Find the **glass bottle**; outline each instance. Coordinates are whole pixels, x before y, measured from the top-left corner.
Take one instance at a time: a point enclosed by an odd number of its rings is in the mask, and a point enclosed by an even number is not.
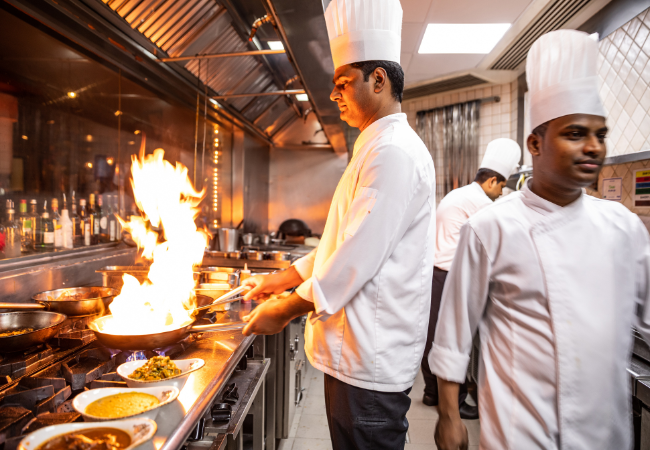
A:
[[[21,252],[22,240],[21,227],[20,223],[15,220],[15,212],[13,200],[7,200],[7,218],[2,225],[5,239],[4,255],[8,258],[20,256]]]
[[[52,250],[54,247],[54,225],[49,213],[47,209],[47,201],[45,201],[44,210],[41,216],[41,228],[42,240],[39,244],[39,250]]]
[[[21,199],[20,203],[18,221],[21,227],[21,251],[25,253],[30,252],[34,247],[34,236],[35,234],[33,228],[34,224],[32,220],[31,216],[27,211],[27,203],[26,199]]]
[[[91,222],[89,214],[86,208],[86,199],[80,199],[79,203],[80,207],[79,216],[79,221],[80,231],[82,235],[82,244],[85,246],[91,246],[91,234],[92,236],[91,227]]]
[[[107,206],[109,238],[109,242],[115,242],[117,239],[117,233],[118,225],[116,216],[117,210],[116,211],[114,200],[118,197],[115,195],[107,195]]]
[[[51,203],[52,211],[51,218],[54,230],[54,248],[63,248],[63,234],[61,218],[58,207],[58,199],[54,198]]]
[[[31,218],[32,232],[32,236],[33,248],[42,243],[43,238],[42,234],[41,221],[41,216],[38,211],[37,200],[33,198],[30,202],[30,208],[29,217]]]
[[[80,218],[77,211],[77,206],[75,198],[75,191],[72,192],[71,202],[70,221],[71,219],[73,230],[73,243],[76,247],[83,244],[83,229],[80,222]]]
[[[91,194],[89,199],[90,203],[90,209],[89,213],[91,217],[91,225],[92,229],[91,238],[91,244],[94,245],[100,243],[100,217],[101,213],[99,207],[95,207],[95,198],[94,194]]]
[[[99,194],[97,200],[98,205],[100,225],[100,242],[103,243],[109,242],[109,232],[108,223],[109,209],[108,204],[104,204],[104,195]]]

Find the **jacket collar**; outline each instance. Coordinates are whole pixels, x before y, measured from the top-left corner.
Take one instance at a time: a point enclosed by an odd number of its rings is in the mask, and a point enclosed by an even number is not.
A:
[[[353,155],[356,155],[360,148],[362,147],[384,129],[393,124],[402,123],[407,123],[407,117],[405,113],[396,113],[378,119],[361,132],[354,145],[353,151]]]

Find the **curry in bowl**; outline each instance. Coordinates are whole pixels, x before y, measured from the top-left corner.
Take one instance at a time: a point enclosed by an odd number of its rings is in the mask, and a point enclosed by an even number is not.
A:
[[[124,431],[116,428],[100,427],[102,428],[91,428],[78,430],[61,435],[53,437],[39,446],[36,450],[119,450],[128,448],[132,441],[130,435]]]
[[[153,395],[140,392],[125,392],[103,397],[93,402],[86,407],[85,413],[91,416],[111,419],[131,416],[145,412],[159,405],[160,401]]]

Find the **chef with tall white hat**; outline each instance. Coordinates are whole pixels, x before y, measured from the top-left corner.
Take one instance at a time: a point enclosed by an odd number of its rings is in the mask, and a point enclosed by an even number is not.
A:
[[[458,386],[464,381],[474,334],[478,328],[481,344],[479,375],[480,449],[630,449],[632,441],[630,385],[627,370],[633,323],[646,338],[650,335],[650,236],[640,219],[621,204],[585,195],[583,188],[596,181],[606,154],[606,133],[605,112],[598,94],[597,60],[598,50],[596,38],[575,30],[560,30],[543,35],[530,49],[526,65],[532,133],[526,142],[533,159],[533,176],[519,192],[513,193],[471,217],[461,229],[460,239],[445,286],[434,343],[428,359],[433,373],[438,377],[440,418],[435,434],[439,450],[467,448],[467,432],[458,412]]]
[[[460,230],[470,217],[486,206],[490,205],[502,194],[502,190],[511,174],[515,171],[521,158],[521,149],[515,140],[505,138],[498,138],[489,143],[474,180],[471,184],[453,190],[442,199],[436,210],[436,243],[435,264],[432,284],[431,305],[427,339],[421,367],[425,384],[423,402],[426,406],[436,406],[438,402],[438,389],[436,376],[431,372],[428,361],[428,356],[433,342],[444,284],[454,256],[460,235]],[[478,409],[464,401],[467,395],[467,383],[461,383],[459,395],[460,415],[462,419],[478,419]]]
[[[432,159],[425,145],[409,125],[400,108],[405,77],[399,64],[402,11],[399,0],[332,0],[324,12],[335,69],[331,99],[337,102],[342,120],[362,131],[354,144],[353,156],[335,191],[322,238],[317,249],[283,272],[267,276],[250,278],[245,282],[253,288],[247,298],[284,291],[297,285],[297,291],[287,298],[272,299],[261,304],[245,320],[250,321],[243,334],[271,334],[279,332],[291,319],[309,313],[305,334],[305,351],[312,365],[325,373],[325,403],[333,449],[404,449],[408,424],[406,414],[410,406],[409,392],[418,372],[426,338],[435,243],[435,177]]]

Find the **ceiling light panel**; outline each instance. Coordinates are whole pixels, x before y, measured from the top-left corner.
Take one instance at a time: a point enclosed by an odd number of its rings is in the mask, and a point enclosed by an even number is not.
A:
[[[284,50],[284,47],[282,42],[280,41],[267,41],[267,43],[270,49],[273,50]]]
[[[500,23],[493,23],[491,24],[428,24],[418,52],[421,54],[488,54],[496,45],[512,24]]]

